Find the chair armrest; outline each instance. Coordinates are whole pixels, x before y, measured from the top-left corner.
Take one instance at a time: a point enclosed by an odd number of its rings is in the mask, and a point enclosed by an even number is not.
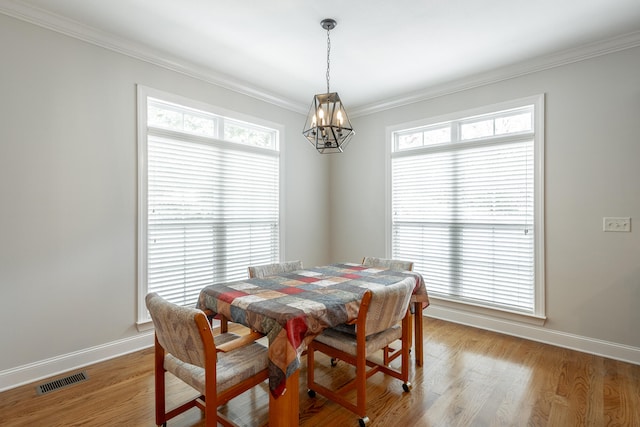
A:
[[[249,334],[241,336],[241,337],[217,346],[216,347],[217,352],[222,352],[226,353],[245,346],[250,344],[265,336],[260,333],[252,330]]]

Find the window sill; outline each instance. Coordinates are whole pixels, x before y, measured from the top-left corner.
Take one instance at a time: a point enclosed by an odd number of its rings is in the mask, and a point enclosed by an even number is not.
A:
[[[139,332],[143,332],[148,331],[154,329],[153,321],[149,320],[148,321],[138,322],[136,324],[137,329]]]
[[[473,304],[450,300],[439,297],[429,296],[430,302],[429,310],[434,309],[433,311],[449,312],[451,316],[477,316],[499,320],[521,323],[538,326],[543,326],[546,320],[546,316],[542,316],[502,310],[479,306]]]

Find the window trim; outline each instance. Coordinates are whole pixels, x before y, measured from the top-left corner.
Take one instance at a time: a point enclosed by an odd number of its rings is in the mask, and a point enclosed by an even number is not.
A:
[[[144,301],[147,293],[147,282],[146,278],[147,266],[147,249],[146,240],[148,232],[147,215],[147,198],[148,174],[147,165],[148,161],[147,144],[148,135],[147,126],[147,98],[154,98],[207,112],[233,120],[274,129],[279,133],[275,149],[279,154],[279,251],[281,260],[285,255],[285,197],[284,186],[285,178],[284,173],[286,169],[284,162],[285,156],[283,140],[284,140],[284,126],[276,123],[209,104],[138,84],[136,88],[137,98],[136,104],[137,118],[137,152],[138,156],[137,167],[137,227],[137,278],[136,285],[137,297],[136,326],[139,331],[151,330],[153,326]],[[251,150],[251,146],[242,144],[243,148]],[[224,142],[224,144],[236,144],[232,142]]]
[[[433,300],[442,301],[442,305],[465,311],[536,324],[541,324],[546,318],[545,294],[544,211],[544,163],[545,95],[544,93],[475,108],[388,126],[386,127],[385,162],[385,238],[386,256],[391,258],[392,250],[392,177],[391,168],[394,143],[393,132],[432,125],[453,120],[459,120],[499,111],[521,107],[527,105],[533,105],[534,111],[534,121],[533,125],[534,137],[534,252],[534,312],[529,314],[476,305],[460,301],[455,301],[444,298],[429,297]]]

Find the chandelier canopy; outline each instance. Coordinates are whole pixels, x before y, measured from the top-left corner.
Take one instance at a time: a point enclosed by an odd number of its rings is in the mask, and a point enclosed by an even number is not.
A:
[[[321,154],[342,152],[355,133],[349,120],[343,104],[337,92],[330,92],[330,32],[337,24],[335,20],[331,19],[325,19],[321,21],[321,25],[327,32],[327,69],[326,74],[327,92],[323,94],[316,94],[313,99],[304,127],[303,134],[316,149]]]

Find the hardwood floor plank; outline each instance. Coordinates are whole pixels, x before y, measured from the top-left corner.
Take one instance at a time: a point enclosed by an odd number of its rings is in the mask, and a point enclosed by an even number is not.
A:
[[[640,366],[630,364],[429,318],[424,318],[424,366],[410,368],[411,393],[403,392],[400,381],[380,374],[372,375],[367,384],[371,426],[399,425],[424,427],[457,426],[500,427],[505,426],[621,426],[640,427]],[[36,383],[0,393],[0,425],[14,427],[49,426],[153,426],[154,420],[153,349],[138,352],[84,368],[90,380],[43,395],[36,395]],[[357,426],[357,415],[322,397],[310,398],[306,391],[306,363],[303,359],[300,375],[300,425],[306,427]],[[266,382],[230,402],[220,410],[241,426],[265,426],[268,422],[268,388]],[[353,368],[343,363],[333,369],[321,353],[318,357],[317,377],[334,385],[344,383]],[[168,398],[169,404],[181,403],[194,394],[193,389],[167,375],[167,387],[173,392]],[[169,427],[204,427],[201,411],[195,408],[169,422]]]
[[[522,424],[526,424],[529,419],[533,406],[531,399],[536,395],[536,389],[531,390],[532,378],[531,366],[539,361],[539,352],[532,349],[531,342],[520,339],[512,343],[513,351],[512,356],[506,361],[507,365],[500,379],[505,383],[505,392],[500,396],[500,389],[495,390],[495,400],[500,402],[492,416],[491,405],[487,406],[485,417],[491,419],[487,426],[512,426],[515,420],[520,420]]]
[[[637,370],[633,365],[629,365],[622,362],[605,359],[603,362],[605,366],[604,383],[603,387],[604,391],[604,417],[606,425],[611,425],[640,426],[640,414],[638,409],[639,405],[637,399],[633,396],[640,396],[640,389]]]

